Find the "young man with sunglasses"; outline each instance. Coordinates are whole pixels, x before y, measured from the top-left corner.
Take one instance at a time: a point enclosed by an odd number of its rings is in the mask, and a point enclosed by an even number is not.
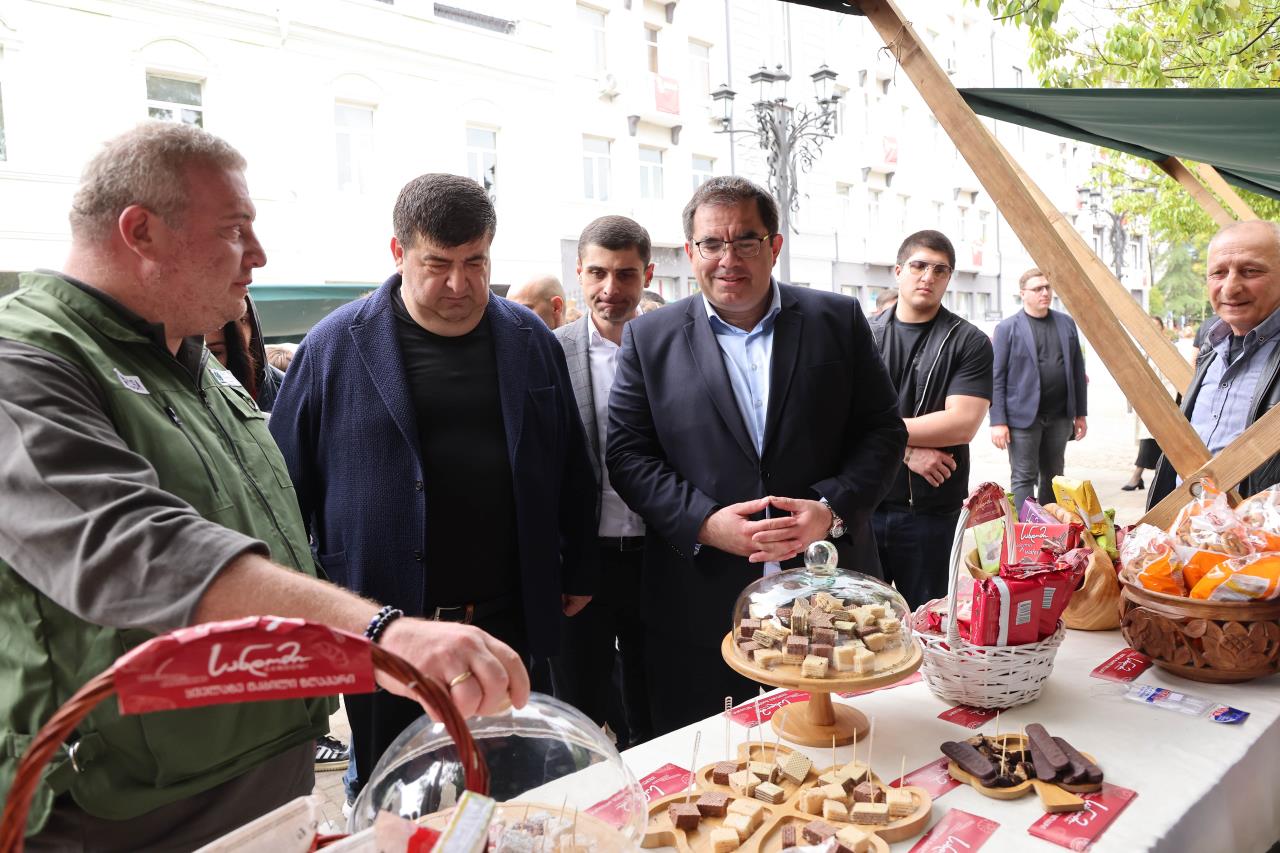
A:
[[[729,695],[740,701],[755,695],[757,686],[723,665],[719,651],[734,601],[745,585],[782,564],[792,567],[809,542],[829,537],[837,546],[840,567],[881,575],[869,518],[891,483],[906,440],[893,391],[856,300],[778,282],[770,275],[783,242],[776,205],[768,192],[740,177],[715,177],[698,188],[684,210],[685,249],[702,292],[626,324],[610,399],[606,461],[610,481],[617,493],[647,524],[640,607],[651,621],[645,654],[655,735],[697,721]]]
[[[1034,267],[1023,274],[1019,282],[1023,310],[999,323],[994,335],[995,367],[991,417],[991,439],[996,448],[1009,450],[1011,469],[1011,486],[1018,510],[1039,484],[1038,499],[1042,504],[1054,500],[1052,478],[1064,472],[1066,441],[1083,439],[1087,429],[1086,416],[1087,390],[1083,354],[1077,329],[1071,318],[1050,308],[1054,294],[1046,275]]]
[[[993,353],[991,344],[979,329],[941,305],[954,270],[955,254],[951,241],[939,231],[927,230],[912,234],[899,246],[895,274],[899,290],[896,305],[871,318],[871,331],[897,393],[898,409],[908,430],[908,444],[891,491],[873,515],[873,524],[886,579],[893,581],[913,609],[946,593],[951,545],[961,506],[968,492],[969,446],[988,411],[992,392]]]

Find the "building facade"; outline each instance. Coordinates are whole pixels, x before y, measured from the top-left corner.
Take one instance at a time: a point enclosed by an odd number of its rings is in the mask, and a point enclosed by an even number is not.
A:
[[[391,206],[400,187],[416,174],[435,170],[470,175],[489,189],[499,211],[493,281],[505,285],[548,271],[560,275],[572,300],[580,297],[574,273],[577,234],[589,220],[609,212],[630,216],[648,227],[655,243],[655,287],[671,299],[697,290],[684,254],[681,211],[693,188],[710,176],[734,172],[766,182],[766,155],[750,133],[726,133],[711,92],[726,83],[735,91],[733,127],[751,126],[752,72],[781,65],[791,73],[789,100],[814,104],[808,75],[824,63],[837,72],[839,130],[798,180],[800,198],[789,237],[794,282],[848,294],[868,306],[892,280],[893,253],[904,235],[919,228],[939,228],[955,241],[960,258],[947,300],[953,310],[983,324],[1016,309],[1016,277],[1033,263],[865,20],[771,0],[544,0],[450,0],[326,0],[271,4],[242,0],[7,0],[0,8],[0,241],[0,275],[60,264],[69,242],[66,214],[81,166],[105,139],[149,117],[199,123],[244,151],[269,261],[256,280],[271,283],[380,282],[390,271]],[[958,4],[942,15],[926,0],[904,3],[939,60],[960,86],[1033,86],[1016,30],[998,27],[980,9]],[[1098,155],[1092,147],[1001,124],[999,139],[1089,239],[1107,245],[1075,195]],[[1144,302],[1149,279],[1146,247],[1136,242],[1124,283]]]

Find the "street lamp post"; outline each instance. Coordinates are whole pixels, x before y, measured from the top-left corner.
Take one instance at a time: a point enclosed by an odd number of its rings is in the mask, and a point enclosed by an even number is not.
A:
[[[790,281],[790,215],[799,207],[798,176],[800,171],[809,171],[820,154],[823,143],[838,132],[836,106],[840,96],[832,88],[838,75],[824,64],[810,76],[815,88],[816,111],[803,104],[794,106],[788,102],[785,89],[790,77],[779,64],[773,72],[763,66],[749,78],[758,88],[758,98],[753,105],[755,127],[733,128],[733,101],[736,93],[724,84],[710,95],[720,107],[720,133],[734,134],[745,133],[753,135],[766,154],[769,171],[769,188],[779,208],[779,231],[784,237],[780,258],[780,274],[783,281]]]
[[[1117,279],[1123,280],[1124,252],[1127,245],[1128,236],[1125,229],[1125,215],[1117,214],[1100,206],[1102,195],[1100,191],[1094,188],[1080,187],[1077,192],[1082,206],[1088,205],[1090,212],[1096,219],[1100,213],[1105,215],[1111,220],[1110,243],[1113,254],[1113,264]]]

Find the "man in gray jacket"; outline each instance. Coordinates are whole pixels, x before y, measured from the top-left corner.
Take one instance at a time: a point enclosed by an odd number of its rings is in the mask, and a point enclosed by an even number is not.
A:
[[[609,402],[624,325],[637,316],[637,307],[653,272],[649,233],[635,221],[621,216],[603,216],[587,225],[579,239],[577,272],[588,312],[581,318],[554,331],[565,352],[571,382],[588,441],[589,453],[600,491],[597,505],[600,576],[592,604],[566,623],[567,638],[557,678],[566,698],[599,724],[607,723],[617,735],[620,749],[651,737],[643,657],[644,624],[635,600],[640,584],[645,527],[643,520],[626,505],[611,486],[604,461]],[[621,696],[614,683],[615,658],[621,661]]]

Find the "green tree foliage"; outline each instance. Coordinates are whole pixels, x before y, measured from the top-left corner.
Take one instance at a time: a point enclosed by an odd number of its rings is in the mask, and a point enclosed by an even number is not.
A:
[[[1204,244],[1194,247],[1178,243],[1154,259],[1155,287],[1152,292],[1152,313],[1171,314],[1176,321],[1185,318],[1188,322],[1196,324],[1211,314],[1212,310],[1206,298],[1204,262]],[[1155,297],[1158,292],[1161,296],[1162,310],[1157,312],[1155,308]]]
[[[1229,88],[1280,86],[1280,0],[967,0],[986,9],[995,17],[1028,33],[1029,64],[1043,86],[1057,88],[1160,87]],[[1154,243],[1182,250],[1192,258],[1218,227],[1181,186],[1147,161],[1113,152],[1095,175],[1105,194],[1110,208],[1147,227]],[[1280,201],[1244,191],[1237,191],[1261,218],[1280,221]],[[1176,314],[1181,310],[1170,303],[1167,307]]]

